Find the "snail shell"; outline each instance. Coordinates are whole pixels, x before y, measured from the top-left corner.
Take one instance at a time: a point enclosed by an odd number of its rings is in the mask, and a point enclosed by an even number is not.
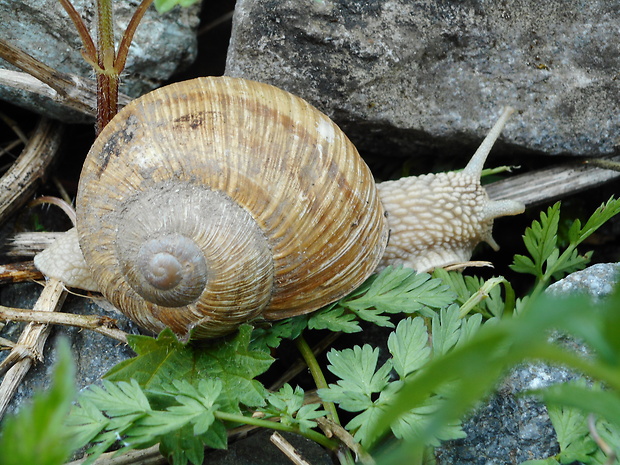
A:
[[[226,77],[194,79],[161,88],[130,103],[102,131],[87,156],[81,176],[77,201],[79,244],[89,269],[103,295],[139,325],[156,332],[167,326],[180,336],[211,337],[228,333],[244,322],[261,316],[269,321],[306,313],[334,301],[355,289],[374,271],[384,251],[389,229],[371,173],[348,138],[330,119],[303,100],[270,85]]]

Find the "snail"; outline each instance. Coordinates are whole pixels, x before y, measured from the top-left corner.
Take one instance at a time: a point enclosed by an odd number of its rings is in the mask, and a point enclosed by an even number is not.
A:
[[[356,149],[335,123],[304,100],[270,85],[227,76],[194,79],[160,88],[129,103],[101,132],[85,159],[78,188],[76,226],[35,258],[35,264],[45,275],[62,280],[67,286],[102,292],[103,296],[142,327],[157,333],[167,326],[183,338],[217,337],[231,332],[241,324],[256,318],[275,320],[311,312],[350,293],[379,268],[400,263],[422,271],[468,260],[475,245],[482,240],[497,248],[491,234],[493,218],[521,213],[525,207],[517,201],[490,201],[479,181],[482,164],[510,114],[505,111],[463,172],[432,174],[376,184]]]

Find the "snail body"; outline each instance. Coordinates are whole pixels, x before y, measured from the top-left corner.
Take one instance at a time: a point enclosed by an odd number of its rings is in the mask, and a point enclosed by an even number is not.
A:
[[[407,214],[394,204],[401,197],[417,196],[415,187],[386,184],[378,189],[368,168],[343,132],[327,117],[305,101],[272,86],[239,78],[200,78],[166,86],[131,102],[101,132],[87,156],[81,175],[77,200],[77,234],[74,230],[35,258],[36,266],[47,275],[62,279],[67,285],[101,291],[109,301],[144,328],[157,332],[168,326],[181,337],[207,338],[222,335],[257,317],[274,320],[311,312],[351,292],[380,266],[402,262],[423,269],[461,260],[468,253],[449,251],[440,258],[404,260],[398,237],[419,242],[408,233]],[[475,189],[485,202],[482,227],[466,239],[468,251],[481,239],[493,243],[490,232],[493,217],[521,212],[522,205],[489,203],[483,188]],[[477,180],[486,152],[470,173]],[[383,204],[395,210],[389,226]],[[441,178],[427,178],[427,184],[446,183]],[[388,245],[389,228],[398,239]],[[471,216],[468,198],[463,216]]]

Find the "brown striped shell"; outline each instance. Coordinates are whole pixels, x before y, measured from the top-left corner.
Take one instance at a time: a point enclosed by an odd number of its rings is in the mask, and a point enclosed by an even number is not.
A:
[[[273,320],[311,312],[351,292],[374,271],[385,249],[389,228],[370,172],[349,140],[330,119],[303,100],[272,86],[238,78],[201,78],[164,87],[139,98],[123,109],[104,129],[90,151],[82,171],[77,202],[79,245],[103,295],[141,326],[156,332],[167,326],[181,336],[210,337],[228,333],[242,323],[258,317]]]

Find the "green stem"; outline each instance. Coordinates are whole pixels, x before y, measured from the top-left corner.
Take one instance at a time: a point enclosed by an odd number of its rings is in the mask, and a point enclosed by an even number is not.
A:
[[[294,427],[285,425],[279,422],[250,417],[239,414],[234,414],[218,411],[213,414],[219,420],[251,425],[259,427],[294,433],[299,434],[331,450],[335,449],[339,446],[339,442],[329,439],[324,435],[313,430],[309,430],[305,432],[300,431],[299,429]]]
[[[514,313],[516,302],[516,295],[514,290],[510,282],[505,279],[503,283],[504,285],[505,294],[504,305],[504,311],[503,316],[510,316]]]
[[[328,387],[327,382],[312,350],[301,334],[300,336],[295,339],[296,345],[308,367],[316,385],[319,389]],[[335,405],[332,403],[323,401],[324,408],[335,423],[340,424]]]
[[[475,293],[461,306],[459,314],[459,318],[463,318],[477,305],[483,300],[487,298],[493,288],[503,283],[505,284],[508,282],[502,277],[494,277],[496,278],[491,278],[485,282],[479,290]]]

